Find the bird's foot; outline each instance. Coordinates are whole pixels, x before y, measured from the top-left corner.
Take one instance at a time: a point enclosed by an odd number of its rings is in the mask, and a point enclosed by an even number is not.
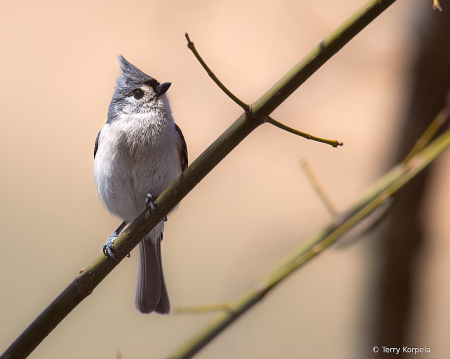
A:
[[[118,237],[116,233],[113,233],[109,238],[107,242],[103,245],[103,252],[105,256],[109,257],[118,262],[118,261],[115,256],[116,249],[114,247],[114,242],[117,237]]]
[[[149,193],[147,194],[146,203],[146,208],[152,211],[153,213],[156,209],[155,202],[158,197],[153,195]]]
[[[156,208],[155,202],[158,197],[153,195],[149,193],[148,195],[147,193],[146,204],[146,208],[151,211],[154,212]],[[167,222],[167,217],[166,215],[163,219],[164,222]]]

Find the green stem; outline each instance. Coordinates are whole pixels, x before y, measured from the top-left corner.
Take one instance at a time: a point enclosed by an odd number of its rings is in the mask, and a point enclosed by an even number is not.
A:
[[[297,130],[287,126],[275,120],[271,117],[269,116],[267,122],[286,131],[305,138],[309,140],[313,140],[314,141],[323,143],[328,144],[334,147],[343,146],[343,142],[340,142],[336,140],[330,140],[314,136],[310,134],[303,132]]]
[[[211,312],[215,312],[229,309],[230,307],[230,303],[216,303],[214,304],[197,306],[185,307],[179,307],[175,308],[175,313],[178,314],[186,314]]]
[[[338,211],[328,195],[319,182],[317,178],[311,169],[308,162],[302,158],[300,162],[302,168],[313,188],[329,212],[332,216],[333,219],[338,215]]]
[[[245,110],[243,111],[248,111],[250,107],[249,106],[249,105],[242,101],[230,91],[228,89],[215,75],[210,69],[200,55],[196,49],[194,44],[190,39],[188,34],[186,31],[185,36],[188,42],[188,47],[193,53],[197,59],[201,64],[208,74],[219,87],[236,103],[242,108]]]
[[[246,111],[250,111],[251,107],[236,96],[223,84],[211,70],[204,60],[202,58],[199,53],[196,49],[194,43],[190,39],[188,33],[185,33],[185,36],[188,42],[188,47],[193,53],[202,66],[208,74],[219,87],[236,103],[240,106]],[[273,125],[293,134],[306,138],[306,139],[328,144],[334,147],[341,146],[343,145],[343,143],[335,140],[331,140],[320,138],[304,132],[302,132],[287,126],[275,120],[269,116],[267,121]]]
[[[347,211],[343,213],[323,230],[292,251],[273,272],[264,277],[261,281],[247,291],[235,301],[231,302],[227,310],[220,313],[204,328],[196,334],[169,357],[171,359],[187,359],[192,357],[249,309],[262,300],[266,294],[295,271],[307,263],[365,218],[408,183],[413,178],[428,166],[441,153],[450,146],[450,130],[449,130],[412,159],[407,167],[402,164],[395,167],[372,186],[370,190],[356,203]]]
[[[402,163],[407,164],[410,159],[426,146],[437,132],[448,119],[450,115],[450,106],[448,106],[442,109],[419,139],[416,142],[413,148]]]

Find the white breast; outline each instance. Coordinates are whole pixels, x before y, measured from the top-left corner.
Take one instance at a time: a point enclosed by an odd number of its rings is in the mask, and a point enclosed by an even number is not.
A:
[[[110,212],[129,223],[133,221],[145,208],[147,192],[158,197],[163,191],[181,172],[179,155],[177,145],[178,139],[172,118],[162,125],[156,127],[149,124],[148,119],[135,117],[132,121],[117,120],[110,124],[106,124],[102,129],[99,140],[99,144],[94,163],[94,178],[97,188],[99,198]]]

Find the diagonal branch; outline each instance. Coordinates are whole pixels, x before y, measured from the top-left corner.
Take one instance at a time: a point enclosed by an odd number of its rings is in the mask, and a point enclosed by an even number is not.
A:
[[[407,164],[410,160],[410,159],[427,145],[440,128],[444,125],[444,123],[448,121],[450,117],[450,90],[449,93],[449,98],[448,103],[439,113],[434,119],[426,130],[422,135],[417,141],[412,149],[402,163]]]
[[[248,310],[263,299],[266,294],[295,271],[307,263],[332,244],[341,236],[347,232],[364,219],[401,189],[411,180],[435,160],[437,156],[450,146],[450,130],[448,130],[431,144],[419,153],[406,165],[400,164],[395,167],[374,184],[361,199],[345,212],[341,213],[337,218],[320,232],[309,239],[291,252],[274,271],[266,276],[251,288],[234,301],[227,304],[226,308],[221,312],[207,325],[177,350],[168,357],[172,359],[186,359],[191,358]]]
[[[115,244],[117,251],[116,258],[120,261],[181,201],[208,173],[257,127],[267,121],[267,117],[304,82],[327,61],[373,20],[397,0],[370,0],[360,9],[313,50],[270,89],[245,112],[160,195],[156,202],[156,210],[152,213],[145,211],[116,239]],[[87,297],[104,278],[119,264],[101,253],[95,260],[64,289],[61,293],[29,326],[11,345],[2,355],[0,359],[13,358],[26,358],[44,339],[83,299]]]

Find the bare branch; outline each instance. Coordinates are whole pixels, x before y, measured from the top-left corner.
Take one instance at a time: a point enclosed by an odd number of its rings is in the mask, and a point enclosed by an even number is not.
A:
[[[321,200],[332,216],[333,218],[337,218],[338,212],[335,206],[326,192],[320,184],[305,158],[300,160],[301,166],[313,188],[318,195]]]
[[[194,44],[191,40],[187,32],[186,31],[185,36],[188,42],[188,47],[193,53],[208,74],[219,87],[237,104],[247,112],[252,110],[252,107],[241,100],[230,91],[217,77],[210,69],[206,62],[202,58],[196,49]],[[343,142],[332,140],[325,139],[318,137],[312,135],[292,128],[285,125],[273,119],[272,117],[268,116],[266,121],[279,128],[291,133],[307,139],[323,143],[328,144],[334,147],[342,146]]]
[[[291,252],[274,271],[263,278],[255,285],[230,304],[227,310],[222,311],[208,324],[177,350],[168,357],[172,359],[186,359],[191,358],[237,319],[256,304],[261,301],[266,294],[293,273],[311,260],[382,205],[393,196],[411,180],[435,160],[437,156],[450,146],[450,130],[448,130],[431,144],[410,160],[407,166],[400,164],[395,167],[373,185],[360,200],[355,203],[351,208],[341,214],[331,223],[320,232],[309,239]]]

